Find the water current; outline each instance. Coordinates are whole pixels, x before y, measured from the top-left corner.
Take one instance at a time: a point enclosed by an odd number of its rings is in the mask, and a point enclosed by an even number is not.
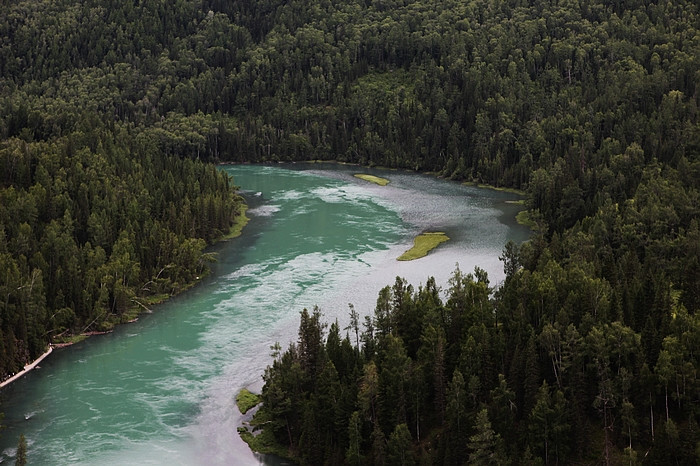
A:
[[[244,387],[260,391],[264,367],[271,362],[269,347],[277,341],[285,348],[296,336],[300,310],[318,305],[328,322],[337,319],[343,328],[347,322],[349,302],[363,315],[372,313],[378,291],[401,275],[416,287],[433,275],[443,288],[458,263],[461,270],[470,272],[477,265],[488,271],[492,286],[504,278],[498,257],[506,240],[525,241],[529,232],[513,220],[519,207],[506,201],[517,199],[515,195],[470,187],[424,175],[399,171],[375,170],[331,164],[221,166],[234,177],[248,203],[250,220],[241,237],[214,246],[219,257],[210,274],[191,290],[141,315],[137,322],[119,327],[108,335],[94,337],[70,347],[56,350],[34,371],[0,391],[4,430],[0,431],[0,459],[12,463],[20,433],[27,438],[29,463],[40,465],[239,465],[278,464],[275,458],[255,456],[236,434],[242,418],[234,403],[235,394]],[[451,240],[418,261],[400,262],[395,259],[411,246],[414,235],[427,230],[446,232]],[[388,178],[391,184],[383,187],[352,177],[360,171]]]

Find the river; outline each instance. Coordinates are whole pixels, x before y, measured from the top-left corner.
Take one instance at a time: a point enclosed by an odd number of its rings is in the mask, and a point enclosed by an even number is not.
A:
[[[249,203],[249,223],[240,237],[213,247],[219,256],[210,273],[194,288],[140,316],[137,322],[119,327],[114,331],[53,352],[38,368],[0,392],[5,429],[0,432],[0,451],[3,462],[12,462],[20,433],[27,438],[29,464],[218,465],[275,464],[276,459],[256,457],[239,438],[236,429],[241,420],[233,399],[243,386],[260,391],[264,367],[270,362],[269,346],[279,341],[285,348],[296,336],[300,310],[319,305],[326,319],[346,326],[349,302],[363,315],[372,313],[378,291],[401,275],[416,287],[432,276],[444,287],[457,264],[464,271],[472,271],[476,264],[488,271],[492,286],[505,277],[498,257],[507,239],[522,242],[528,238],[529,230],[516,224],[514,217],[519,207],[506,201],[516,199],[515,195],[470,187],[429,176],[400,171],[376,170],[332,164],[265,165],[225,166]],[[411,246],[414,236],[424,230],[445,231],[451,239],[420,260],[399,263],[395,258]],[[391,184],[382,187],[351,176],[359,171],[388,178]]]

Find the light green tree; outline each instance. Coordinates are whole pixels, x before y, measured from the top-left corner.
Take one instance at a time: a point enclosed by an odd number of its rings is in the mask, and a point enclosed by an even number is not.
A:
[[[495,465],[506,464],[506,460],[500,435],[494,431],[488,418],[488,413],[486,409],[483,409],[477,413],[474,429],[477,432],[469,438],[468,446],[469,452],[469,464],[482,466],[489,465]]]

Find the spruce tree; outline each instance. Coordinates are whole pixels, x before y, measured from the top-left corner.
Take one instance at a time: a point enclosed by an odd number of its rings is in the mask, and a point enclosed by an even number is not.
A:
[[[486,409],[483,409],[477,413],[474,429],[477,432],[469,438],[468,447],[470,451],[469,456],[469,464],[482,466],[489,465],[500,465],[506,462],[500,435],[494,431],[488,418],[488,413]]]
[[[17,466],[25,466],[27,463],[27,447],[26,440],[24,434],[20,434],[19,441],[17,449],[15,464]]]

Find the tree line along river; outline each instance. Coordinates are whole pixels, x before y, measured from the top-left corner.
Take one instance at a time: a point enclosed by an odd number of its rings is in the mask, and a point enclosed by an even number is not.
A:
[[[530,231],[515,222],[515,214],[521,207],[508,202],[517,199],[516,195],[466,186],[425,175],[399,171],[377,170],[332,164],[221,166],[231,174],[248,202],[250,220],[241,237],[217,245],[218,260],[198,286],[142,315],[137,322],[119,327],[115,331],[53,352],[38,368],[1,391],[4,429],[0,438],[2,459],[7,463],[14,455],[20,433],[26,435],[30,464],[247,464],[274,463],[275,459],[257,457],[239,438],[236,429],[242,420],[232,400],[241,388],[261,389],[263,368],[271,361],[269,347],[278,341],[284,348],[296,335],[300,310],[319,305],[327,322],[338,319],[342,329],[347,323],[349,302],[363,315],[373,312],[378,291],[401,275],[416,287],[433,275],[442,287],[457,266],[469,272],[477,265],[488,271],[492,286],[504,278],[498,256],[507,240],[526,241]],[[410,246],[417,233],[434,230],[445,231],[450,239],[422,259],[405,262],[395,260]],[[359,172],[380,176],[391,182],[385,187],[353,177]]]

